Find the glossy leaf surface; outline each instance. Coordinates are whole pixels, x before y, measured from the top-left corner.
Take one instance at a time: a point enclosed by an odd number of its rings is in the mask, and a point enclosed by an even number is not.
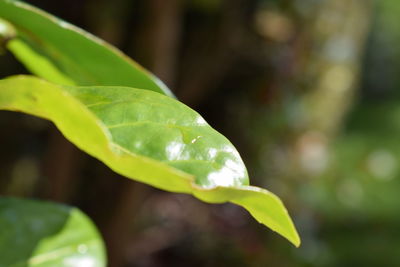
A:
[[[10,198],[0,198],[0,266],[38,266],[42,267],[49,266],[106,266],[104,247],[101,239],[97,231],[91,221],[81,212],[78,209],[52,203],[39,201]]]
[[[232,202],[244,207],[260,222],[278,232],[296,245],[301,243],[291,220],[279,198],[266,190],[248,185],[247,171],[237,151],[228,140],[209,126],[200,115],[183,104],[171,98],[150,91],[124,87],[88,87],[58,86],[33,77],[25,76],[17,76],[0,81],[0,109],[21,111],[48,119],[54,122],[67,138],[83,150],[102,161],[115,171],[125,176],[168,191],[192,194],[203,201],[214,203]]]
[[[115,48],[90,34],[41,10],[22,2],[10,0],[0,0],[0,16],[3,20],[0,24],[0,35],[10,35],[10,31],[15,32],[14,38],[8,41],[7,46],[26,67],[33,73],[57,84],[70,85],[103,85],[126,86],[150,90],[171,96],[171,92],[162,82],[131,59]],[[3,33],[1,29],[9,28],[9,23],[15,28]]]

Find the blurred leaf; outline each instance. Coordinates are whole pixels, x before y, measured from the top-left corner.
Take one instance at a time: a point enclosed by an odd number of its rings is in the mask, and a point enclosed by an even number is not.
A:
[[[65,85],[100,85],[127,86],[149,90],[173,96],[169,90],[162,82],[131,59],[115,48],[90,34],[41,10],[22,2],[10,0],[0,0],[0,17],[12,24],[17,32],[16,37],[8,42],[7,46],[15,55],[31,72],[52,82]],[[5,28],[5,23],[0,20],[0,29]],[[4,35],[1,30],[0,35]]]
[[[91,221],[78,209],[69,207],[62,205],[39,201],[8,198],[0,198],[0,266],[105,266],[105,255],[103,243],[97,231]]]
[[[248,185],[247,171],[237,151],[227,139],[209,126],[200,115],[183,104],[171,98],[150,91],[124,87],[85,87],[57,86],[34,77],[18,76],[0,81],[0,109],[21,111],[48,119],[54,122],[67,138],[87,153],[101,160],[116,172],[128,177],[167,191],[192,194],[204,201],[214,203],[232,202],[244,207],[260,222],[281,234],[296,245],[300,243],[299,237],[287,212],[279,198],[266,190]]]

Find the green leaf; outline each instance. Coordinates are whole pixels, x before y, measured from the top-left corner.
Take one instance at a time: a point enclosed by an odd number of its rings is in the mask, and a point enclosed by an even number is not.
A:
[[[150,91],[124,87],[86,87],[58,86],[34,77],[24,76],[17,76],[0,81],[0,109],[20,111],[48,119],[54,122],[67,138],[81,149],[102,161],[115,171],[125,176],[167,191],[192,194],[201,200],[212,203],[230,202],[243,206],[260,222],[281,234],[297,246],[301,244],[298,235],[286,210],[279,198],[266,190],[248,185],[247,171],[237,151],[228,140],[209,126],[200,115],[183,104],[171,98]]]
[[[9,198],[0,198],[0,266],[20,267],[25,266],[105,266],[105,252],[103,243],[96,229],[90,220],[82,212],[77,209],[62,205],[47,202]]]
[[[22,2],[10,0],[0,0],[0,19],[0,37],[10,35],[10,31],[15,31],[14,38],[7,41],[7,46],[15,55],[31,72],[52,82],[65,85],[101,85],[126,86],[155,91],[166,95],[173,96],[169,89],[158,79],[135,62],[114,47],[86,32],[39,9]],[[8,28],[7,32],[1,31]],[[10,29],[10,23],[14,28]]]

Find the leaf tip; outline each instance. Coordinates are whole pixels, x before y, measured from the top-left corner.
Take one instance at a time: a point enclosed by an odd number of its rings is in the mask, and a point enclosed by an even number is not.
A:
[[[299,248],[301,244],[301,240],[296,230],[295,229],[294,234],[290,239],[287,239],[297,248]]]

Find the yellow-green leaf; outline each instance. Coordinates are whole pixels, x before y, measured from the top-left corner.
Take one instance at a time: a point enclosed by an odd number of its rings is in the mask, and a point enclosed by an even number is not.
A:
[[[228,140],[209,126],[200,115],[183,104],[173,99],[151,91],[124,87],[80,87],[55,85],[37,78],[26,76],[17,76],[0,81],[0,109],[21,111],[53,121],[66,137],[80,148],[103,162],[116,172],[128,177],[167,191],[191,194],[204,201],[212,203],[232,202],[244,207],[260,222],[281,234],[297,246],[301,243],[297,232],[284,206],[278,197],[266,190],[249,185],[247,172],[238,152]]]

